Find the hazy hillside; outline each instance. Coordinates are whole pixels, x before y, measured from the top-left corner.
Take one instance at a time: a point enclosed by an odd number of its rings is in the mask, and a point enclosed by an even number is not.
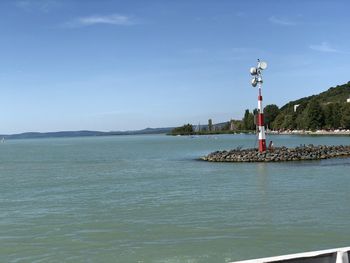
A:
[[[158,134],[167,133],[173,129],[173,127],[167,127],[165,128],[147,128],[142,130],[128,131],[113,131],[109,132],[93,131],[70,131],[48,132],[43,133],[39,132],[29,132],[17,134],[5,135],[0,135],[0,138],[11,139],[20,139],[43,138],[50,138],[69,137],[73,137],[96,136],[102,136],[123,135],[127,135],[150,134]]]

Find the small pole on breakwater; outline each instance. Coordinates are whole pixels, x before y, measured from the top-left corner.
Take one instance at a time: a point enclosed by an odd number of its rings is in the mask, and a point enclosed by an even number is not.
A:
[[[265,152],[266,150],[266,139],[264,123],[263,107],[262,102],[262,85],[263,81],[262,76],[262,70],[266,69],[267,67],[267,63],[259,60],[257,62],[257,67],[251,67],[250,72],[253,77],[252,81],[251,82],[252,86],[254,87],[258,86],[258,113],[257,126],[259,133],[259,152]]]

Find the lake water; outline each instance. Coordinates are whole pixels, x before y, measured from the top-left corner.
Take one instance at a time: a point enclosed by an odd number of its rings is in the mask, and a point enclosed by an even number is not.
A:
[[[350,158],[280,163],[206,163],[195,159],[214,150],[256,146],[256,136],[234,135],[191,137],[170,137],[163,135],[143,136],[124,136],[23,140],[9,140],[0,145],[0,262],[159,262],[170,263],[223,262],[345,246],[350,246]],[[350,137],[271,136],[275,146],[297,146],[301,144],[350,144]]]

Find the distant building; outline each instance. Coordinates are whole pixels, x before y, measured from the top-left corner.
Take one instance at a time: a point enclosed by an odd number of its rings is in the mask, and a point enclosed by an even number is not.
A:
[[[234,122],[231,118],[230,123],[229,130],[232,131],[236,130],[236,127]]]
[[[295,106],[294,104],[294,112],[296,112],[298,107],[300,106],[300,104],[296,104]]]
[[[208,131],[212,131],[213,130],[212,119],[209,119],[208,122]]]

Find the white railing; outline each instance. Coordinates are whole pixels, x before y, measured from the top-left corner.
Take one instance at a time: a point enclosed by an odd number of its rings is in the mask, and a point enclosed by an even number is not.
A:
[[[342,248],[338,248],[326,250],[317,251],[301,253],[285,255],[273,257],[263,258],[248,260],[232,262],[230,263],[256,263],[279,262],[288,262],[292,263],[296,262],[309,263],[349,263],[350,247],[344,247]]]

